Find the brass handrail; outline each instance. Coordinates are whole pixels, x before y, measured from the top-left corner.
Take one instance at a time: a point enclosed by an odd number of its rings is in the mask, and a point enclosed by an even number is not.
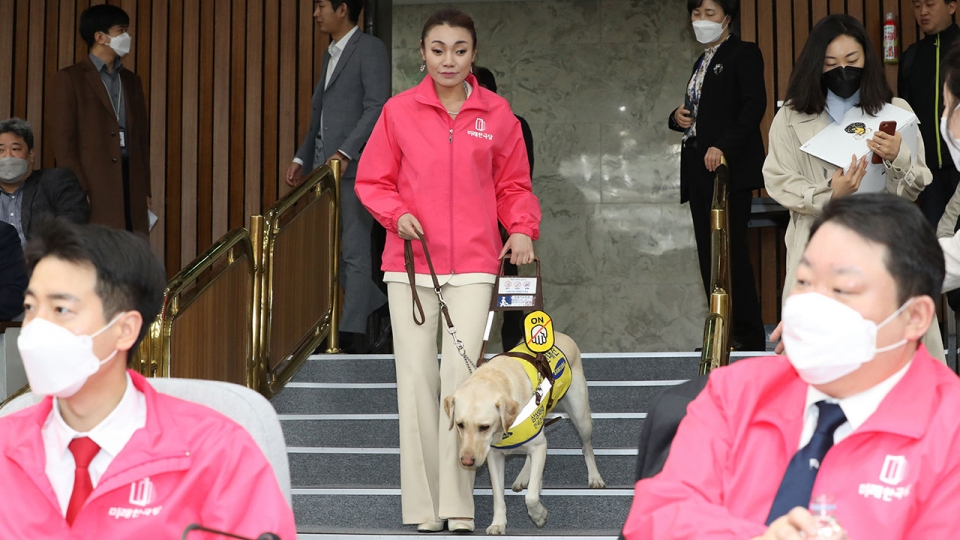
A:
[[[725,157],[721,157],[721,163],[716,170],[716,177],[711,208],[711,276],[709,306],[710,312],[704,323],[704,334],[699,373],[703,376],[718,367],[728,365],[730,350],[731,304],[731,285],[730,268],[728,199],[729,191],[729,171]]]
[[[259,284],[260,312],[259,339],[258,343],[259,359],[256,376],[259,380],[259,391],[269,398],[280,390],[325,338],[328,344],[327,353],[340,352],[338,340],[339,336],[340,301],[339,286],[341,160],[331,160],[330,165],[318,168],[299,186],[284,197],[261,216],[254,216],[251,221],[252,236],[258,239],[256,256],[263,269]],[[333,212],[331,219],[331,258],[328,270],[330,277],[327,290],[330,310],[293,352],[288,350],[287,355],[275,369],[270,366],[270,355],[273,301],[273,280],[275,272],[273,242],[281,227],[281,217],[312,191],[317,199],[326,191],[332,192]]]

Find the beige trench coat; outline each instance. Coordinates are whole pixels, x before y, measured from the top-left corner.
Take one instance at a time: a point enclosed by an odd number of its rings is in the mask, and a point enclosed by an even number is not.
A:
[[[790,219],[785,238],[787,250],[787,272],[783,292],[784,301],[793,287],[797,266],[807,242],[812,224],[832,197],[833,190],[828,184],[838,167],[800,150],[800,146],[808,141],[832,122],[829,114],[809,115],[785,106],[777,113],[770,128],[768,154],[763,167],[765,185],[769,195],[790,211]],[[887,173],[885,191],[913,201],[932,180],[932,175],[925,163],[924,146],[918,130],[917,137],[918,155],[914,164],[908,145],[901,144],[900,151],[893,162],[883,161]],[[944,355],[938,324],[932,324],[924,340],[932,356],[944,360]],[[912,108],[902,99],[894,98],[892,104],[913,113]]]

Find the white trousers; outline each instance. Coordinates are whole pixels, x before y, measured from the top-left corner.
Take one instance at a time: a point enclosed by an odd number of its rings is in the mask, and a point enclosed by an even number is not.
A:
[[[475,473],[460,467],[458,435],[440,405],[443,399],[454,392],[470,375],[446,328],[436,295],[432,288],[416,287],[424,310],[425,321],[422,326],[415,325],[412,316],[412,296],[409,284],[390,282],[387,286],[394,342],[400,437],[402,519],[404,524],[415,524],[452,518],[474,518],[473,490]],[[481,346],[493,285],[482,283],[462,286],[444,285],[441,290],[459,337],[463,341],[468,355],[475,362]],[[437,362],[437,327],[442,329],[442,352],[439,368]]]

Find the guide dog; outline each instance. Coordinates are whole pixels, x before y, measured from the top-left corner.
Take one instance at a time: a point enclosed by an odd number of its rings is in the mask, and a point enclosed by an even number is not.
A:
[[[494,510],[492,523],[486,530],[487,534],[505,535],[506,511],[504,496],[504,469],[505,455],[517,452],[527,453],[525,464],[512,486],[513,491],[518,492],[528,487],[525,500],[529,516],[537,527],[543,527],[547,518],[547,510],[540,501],[541,484],[547,451],[546,439],[542,430],[536,436],[520,446],[504,449],[490,446],[499,443],[533,395],[531,381],[520,360],[499,354],[478,368],[455,393],[445,398],[444,407],[450,421],[450,429],[457,428],[460,442],[460,463],[465,468],[474,470],[487,461],[493,494]],[[558,332],[555,336],[555,345],[565,356],[571,374],[570,385],[562,399],[556,403],[556,409],[567,413],[580,436],[591,488],[603,488],[605,484],[597,468],[591,440],[593,428],[586,381],[583,372],[579,348],[569,336]]]

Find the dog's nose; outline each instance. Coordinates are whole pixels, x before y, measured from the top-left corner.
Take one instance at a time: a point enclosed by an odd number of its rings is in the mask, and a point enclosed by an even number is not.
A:
[[[475,459],[471,457],[463,456],[460,460],[462,465],[467,467],[471,467],[475,464]]]

